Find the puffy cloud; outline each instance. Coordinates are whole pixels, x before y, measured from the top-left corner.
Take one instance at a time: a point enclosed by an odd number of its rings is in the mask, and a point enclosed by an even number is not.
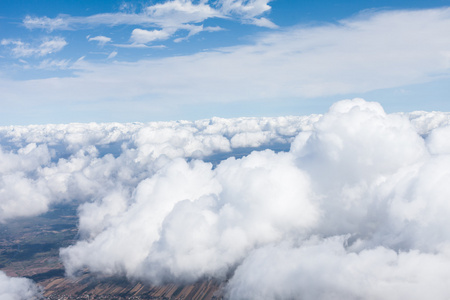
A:
[[[193,130],[187,126],[177,129],[178,135],[146,129],[135,135],[137,149],[147,149],[135,156],[150,165],[150,170],[132,184],[117,187],[104,196],[80,206],[80,241],[60,252],[68,274],[73,275],[87,267],[93,272],[111,275],[119,274],[156,283],[171,281],[191,282],[204,278],[229,279],[226,289],[228,297],[235,299],[288,299],[299,296],[306,299],[350,298],[393,299],[423,299],[428,294],[439,300],[448,297],[447,283],[449,259],[450,236],[448,216],[450,208],[446,200],[450,194],[447,182],[450,177],[447,136],[448,127],[436,127],[424,139],[410,120],[415,114],[386,114],[379,104],[355,99],[338,102],[323,116],[298,132],[289,152],[256,151],[240,159],[230,158],[221,162],[215,167],[200,160],[185,160],[180,157],[193,157],[191,145]],[[233,144],[243,146],[242,140],[255,141],[268,140],[268,136],[248,134],[253,127],[261,128],[257,119],[235,121],[234,125],[241,128]],[[197,124],[204,125],[202,132],[221,132],[222,136],[230,138],[233,126],[216,125],[211,121]],[[166,147],[145,147],[151,141],[159,140],[186,150],[172,152]]]
[[[206,158],[221,153],[229,153],[234,149],[249,147],[269,146],[275,144],[288,144],[299,130],[310,128],[317,116],[312,117],[270,118],[254,118],[201,120],[194,122],[174,122],[121,124],[117,123],[101,124],[68,124],[1,127],[0,132],[2,148],[0,148],[0,221],[20,216],[29,216],[45,212],[51,204],[63,201],[84,201],[90,198],[101,198],[117,188],[119,193],[134,188],[139,181],[148,176],[157,169],[159,160],[180,158]]]
[[[131,37],[131,41],[138,44],[143,44],[151,42],[158,40],[165,40],[169,38],[174,32],[174,30],[168,31],[170,30],[152,30],[152,31],[140,29],[134,29],[132,32]]]
[[[13,47],[11,50],[13,55],[16,57],[42,56],[45,56],[58,51],[62,50],[67,44],[64,38],[58,37],[48,38],[42,41],[41,44],[35,47],[27,43],[25,43],[20,40],[16,40],[4,39],[1,41],[1,45],[6,46],[12,45]]]
[[[434,299],[446,299],[450,296],[445,279],[449,274],[450,258],[447,252],[438,254],[422,253],[418,251],[397,252],[382,246],[364,250],[358,253],[348,251],[344,246],[346,238],[339,236],[322,240],[307,241],[299,247],[293,247],[289,245],[269,246],[261,248],[253,252],[237,269],[228,286],[228,295],[230,299],[288,299],[299,298],[307,300],[318,299],[421,299],[432,297]]]
[[[228,279],[226,294],[231,299],[288,299],[300,296],[306,299],[346,298],[351,299],[422,299],[429,295],[436,299],[448,298],[449,238],[450,190],[447,183],[450,177],[449,115],[441,112],[386,114],[380,104],[356,99],[337,102],[322,116],[265,118],[214,119],[191,121],[118,124],[79,124],[0,127],[2,145],[0,171],[1,187],[0,216],[2,220],[44,212],[53,203],[78,199],[80,241],[59,251],[68,275],[75,275],[86,267],[92,272],[107,275],[122,275],[155,283],[172,281],[191,282],[205,278]],[[290,145],[290,151],[261,150],[279,144]],[[244,149],[243,158],[229,157]],[[218,153],[217,162],[208,163]]]
[[[189,163],[179,159],[167,164],[153,176],[139,183],[127,205],[124,198],[116,195],[103,202],[83,205],[81,209],[80,228],[87,239],[60,251],[68,273],[72,274],[88,265],[91,271],[109,274],[124,274],[130,277],[141,278],[157,283],[168,280],[194,281],[204,276],[225,277],[230,268],[245,257],[248,252],[259,245],[282,240],[288,232],[301,233],[316,222],[318,213],[313,205],[308,202],[309,192],[307,176],[295,168],[289,155],[279,156],[270,151],[253,154],[240,161],[230,160],[212,170],[210,165],[197,160]],[[280,197],[276,203],[272,201],[275,196]],[[130,226],[135,229],[131,235]]]
[[[425,136],[429,134],[434,128],[450,125],[450,112],[430,112],[418,111],[407,114],[402,114],[409,118],[411,122],[419,133],[420,135]]]
[[[9,277],[4,273],[0,270],[0,298],[3,300],[35,300],[43,298],[41,292],[40,288],[34,284],[31,280],[24,278],[19,278]]]

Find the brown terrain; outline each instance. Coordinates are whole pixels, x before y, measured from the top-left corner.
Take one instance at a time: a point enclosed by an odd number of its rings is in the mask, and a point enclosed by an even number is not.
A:
[[[222,287],[225,283],[212,280],[204,280],[191,285],[171,284],[156,286],[140,282],[130,282],[124,278],[98,277],[86,271],[77,278],[68,278],[64,276],[64,270],[59,258],[59,248],[74,244],[77,238],[77,223],[76,210],[74,206],[65,205],[56,208],[44,215],[37,217],[17,219],[0,225],[0,270],[11,276],[20,276],[30,278],[42,287],[45,299],[165,299],[223,299]]]

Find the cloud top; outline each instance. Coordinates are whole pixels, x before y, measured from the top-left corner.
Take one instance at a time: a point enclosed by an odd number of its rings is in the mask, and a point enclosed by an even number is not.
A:
[[[91,203],[80,206],[80,232],[83,239],[74,245],[61,250],[61,257],[70,276],[87,267],[93,272],[111,275],[119,274],[156,283],[172,281],[191,282],[204,278],[228,279],[227,296],[233,299],[257,299],[264,295],[269,299],[289,299],[295,295],[307,299],[328,299],[333,295],[339,298],[357,299],[363,297],[378,299],[422,298],[430,293],[427,288],[432,281],[434,295],[438,300],[447,297],[445,265],[449,264],[447,218],[450,208],[445,201],[450,191],[442,184],[449,175],[448,144],[443,142],[447,127],[434,128],[425,139],[405,115],[385,113],[379,104],[356,99],[338,102],[308,129],[298,133],[289,152],[258,151],[240,159],[230,158],[214,167],[197,159],[189,162],[181,158],[157,160],[145,177],[128,188],[118,187]],[[428,265],[421,274],[423,264]]]
[[[224,292],[231,299],[284,299],[300,296],[305,299],[328,299],[332,297],[351,299],[423,299],[427,294],[438,300],[449,297],[446,279],[450,263],[448,185],[450,165],[448,135],[450,118],[447,112],[424,112],[387,114],[380,104],[354,99],[337,102],[322,116],[266,118],[212,119],[208,120],[146,123],[79,124],[0,127],[1,145],[1,215],[3,223],[14,217],[43,213],[56,202],[73,201],[79,205],[79,242],[59,251],[67,273],[73,277],[86,268],[95,274],[124,276],[157,284],[172,281],[186,283],[209,278],[229,281]],[[280,144],[290,145],[278,153],[269,149]]]

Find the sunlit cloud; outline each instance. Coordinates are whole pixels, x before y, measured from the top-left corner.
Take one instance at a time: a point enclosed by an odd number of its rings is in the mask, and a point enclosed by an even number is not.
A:
[[[107,276],[125,276],[131,280],[143,280],[156,284],[167,282],[194,282],[205,277],[228,281],[223,291],[232,299],[258,299],[262,297],[286,299],[299,295],[307,299],[328,299],[330,294],[354,300],[367,296],[375,298],[425,298],[431,285],[433,298],[439,299],[448,296],[447,280],[450,261],[448,254],[450,233],[448,197],[450,190],[445,183],[450,174],[449,144],[450,113],[423,112],[387,114],[379,103],[353,99],[334,103],[326,114],[298,117],[214,119],[193,121],[140,123],[68,124],[0,127],[2,146],[0,153],[0,222],[44,213],[57,203],[72,203],[79,206],[79,241],[59,251],[67,273],[72,276],[85,269]],[[2,280],[11,280],[0,273],[0,294]],[[269,150],[283,144],[282,151]],[[243,151],[248,151],[243,157],[234,158]],[[32,282],[20,280],[27,287]]]
[[[132,12],[106,13],[93,15],[85,17],[80,17],[65,15],[61,15],[55,18],[26,16],[23,21],[24,26],[29,29],[45,29],[49,31],[60,30],[76,30],[80,28],[102,26],[137,25],[144,27],[149,27],[158,28],[150,30],[139,28],[135,28],[131,36],[131,40],[148,43],[157,40],[164,40],[169,38],[182,29],[186,29],[195,24],[199,24],[208,19],[215,18],[237,19],[244,23],[248,23],[263,27],[276,28],[277,26],[267,19],[259,16],[270,10],[269,0],[242,2],[244,1],[223,1],[213,2],[203,1],[196,3],[190,1],[176,0],[172,0],[144,7],[140,13]],[[204,29],[203,26],[195,26],[195,29],[189,31],[188,35],[177,40],[179,41],[187,39],[191,36],[200,32]],[[145,39],[143,36],[145,31],[147,31]]]
[[[6,99],[29,99],[31,95],[40,103],[64,98],[65,101],[115,99],[135,99],[145,97],[150,105],[158,101],[165,103],[202,103],[271,100],[300,99],[365,92],[433,81],[449,75],[447,51],[450,47],[450,40],[443,38],[450,29],[450,9],[444,8],[427,10],[375,12],[344,20],[337,24],[290,28],[277,32],[262,34],[250,44],[201,52],[190,55],[164,58],[144,59],[137,62],[116,62],[112,64],[93,63],[86,61],[73,77],[15,81],[1,79],[0,90]],[[147,47],[143,43],[165,38],[171,34],[159,31],[135,30],[135,43],[128,45],[114,45],[118,47]]]
[[[61,37],[45,38],[39,45],[34,46],[19,40],[4,39],[0,42],[2,46],[10,47],[12,55],[16,57],[45,56],[57,52],[61,51],[67,44],[66,40]]]
[[[104,36],[99,36],[91,37],[89,36],[87,37],[88,41],[97,41],[100,46],[104,46],[107,43],[111,42],[112,40],[111,38]]]

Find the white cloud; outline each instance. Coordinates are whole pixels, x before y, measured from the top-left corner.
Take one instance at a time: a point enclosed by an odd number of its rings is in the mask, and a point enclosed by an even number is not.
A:
[[[63,48],[67,45],[67,43],[64,38],[58,37],[54,37],[56,38],[45,40],[39,47],[39,55],[41,56],[49,54],[60,51]]]
[[[41,56],[45,56],[57,52],[61,51],[67,44],[64,38],[58,37],[51,38],[47,38],[42,41],[40,45],[36,46],[33,46],[27,43],[25,43],[20,40],[14,40],[4,39],[1,41],[1,45],[6,46],[12,46],[12,49],[11,49],[13,56],[18,57]]]
[[[43,299],[41,289],[37,286],[30,280],[25,278],[20,278],[8,277],[4,272],[0,271],[0,298],[3,300],[32,300]]]
[[[150,31],[141,29],[134,29],[131,34],[131,38],[130,38],[133,43],[140,44],[144,44],[158,40],[165,40],[169,38],[173,33],[173,30],[172,32],[167,30],[154,30]]]
[[[152,170],[135,183],[131,189],[113,189],[109,195],[80,207],[80,231],[84,239],[72,246],[61,250],[61,256],[69,275],[88,267],[91,271],[109,275],[120,274],[157,283],[168,281],[192,282],[205,277],[225,278],[233,273],[226,290],[232,298],[243,299],[251,298],[286,299],[299,295],[306,299],[329,299],[333,294],[339,298],[422,299],[428,294],[440,300],[448,296],[447,283],[450,245],[447,241],[450,236],[448,216],[450,209],[447,200],[450,190],[445,183],[449,175],[448,143],[442,144],[448,131],[446,127],[435,128],[425,141],[407,117],[397,114],[387,115],[379,104],[356,99],[338,102],[319,120],[297,135],[289,153],[255,152],[241,159],[231,158],[221,162],[214,170],[209,163],[167,158],[184,156],[195,140],[189,127],[176,129],[177,134],[146,129],[136,136],[141,154],[137,160],[151,165]],[[240,130],[234,137],[259,127],[255,122],[234,123]],[[209,124],[203,132],[213,131],[228,134],[213,124]],[[250,144],[265,135],[247,135]],[[160,141],[162,145],[146,147],[148,141]],[[166,143],[177,147],[167,148]]]
[[[248,22],[255,25],[263,27],[274,28],[279,27],[269,20],[263,17],[259,18],[256,17],[270,11],[271,7],[267,4],[272,0],[219,0],[218,4],[220,7],[220,11],[226,15],[238,15],[244,22]]]
[[[97,41],[100,46],[104,46],[106,43],[111,42],[111,38],[105,36],[101,36],[89,37],[88,35],[88,41]]]
[[[221,7],[221,11],[225,12],[226,14],[230,14],[234,13],[245,16],[247,18],[252,18],[260,15],[270,10],[272,8],[268,4],[271,0],[219,0],[219,4]]]
[[[221,13],[213,8],[205,2],[203,1],[197,4],[190,1],[177,0],[173,0],[151,6],[150,6],[145,9],[145,14],[154,19],[154,22],[164,28],[167,27],[178,27],[183,24],[204,22],[204,20],[215,17],[222,17]]]
[[[43,213],[54,203],[76,199],[83,201],[91,197],[103,197],[108,191],[124,184],[124,189],[128,189],[149,172],[153,172],[150,166],[159,160],[179,158],[201,158],[243,147],[256,147],[278,143],[288,144],[298,131],[310,127],[318,116],[306,117],[276,118],[259,119],[245,118],[233,120],[219,119],[190,122],[175,122],[142,124],[138,123],[132,124],[78,124],[31,126],[0,127],[1,142],[5,145],[0,151],[0,222],[20,216],[29,216]],[[104,149],[111,148],[117,159],[100,153]],[[109,145],[116,145],[117,149]],[[124,180],[119,182],[119,177]]]
[[[111,52],[108,56],[107,59],[111,59],[117,56],[118,52],[116,51]]]
[[[336,237],[327,239],[310,241],[299,247],[288,245],[272,246],[264,247],[252,253],[236,271],[229,284],[228,296],[232,299],[288,299],[299,298],[307,300],[346,299],[425,299],[430,297],[434,299],[445,299],[450,295],[444,280],[449,274],[450,261],[448,253],[433,254],[416,251],[398,252],[382,247],[364,250],[358,253],[351,252],[343,246],[346,237]]]
[[[268,3],[271,0],[240,1],[205,1],[195,2],[187,0],[172,0],[147,6],[146,5],[141,13],[129,12],[131,13],[106,13],[93,15],[85,17],[77,17],[66,15],[61,15],[55,18],[41,17],[34,17],[28,16],[24,18],[23,22],[26,27],[30,29],[40,28],[50,30],[69,30],[84,26],[92,26],[105,25],[109,26],[128,25],[141,25],[167,27],[176,27],[182,24],[199,23],[210,18],[225,18],[234,17],[238,19],[242,18],[249,20],[257,17],[270,10]]]
[[[147,30],[146,38],[141,39],[135,35],[142,36],[144,29],[134,29],[131,40],[136,42],[136,39],[151,42],[158,39],[168,39],[181,29],[185,29],[199,23],[211,18],[232,18],[237,19],[244,23],[254,24],[254,25],[272,28],[277,26],[265,18],[256,18],[271,9],[266,0],[250,1],[227,1],[211,2],[205,1],[195,2],[187,0],[171,0],[165,2],[147,6],[139,13],[134,12],[128,13],[107,13],[94,15],[86,17],[75,17],[67,15],[61,15],[53,19],[46,17],[32,17],[28,16],[23,20],[24,26],[30,29],[42,28],[50,31],[57,30],[74,30],[78,28],[99,26],[102,25],[110,26],[127,25],[139,25],[143,27],[156,27],[159,29]],[[202,26],[196,25],[194,31],[189,30],[189,35],[181,38],[177,38],[178,41],[185,40],[194,34],[199,33]],[[158,32],[165,34],[163,38],[159,35],[155,38]],[[139,30],[136,34],[135,30]],[[152,34],[152,38],[148,37]]]
[[[251,19],[250,22],[255,25],[262,27],[272,28],[273,29],[278,28],[278,26],[269,20],[265,18],[253,18],[255,19]]]
[[[71,65],[71,61],[69,60],[54,60],[46,59],[42,61],[41,61],[37,67],[35,68],[42,69],[68,69]]]
[[[87,267],[93,272],[109,275],[125,275],[131,279],[144,279],[156,283],[171,281],[191,282],[207,277],[229,279],[226,291],[231,298],[289,299],[299,295],[306,299],[328,299],[332,296],[349,299],[422,299],[429,295],[436,299],[445,299],[448,295],[447,281],[450,262],[449,188],[447,183],[450,173],[449,114],[419,112],[408,114],[386,114],[379,104],[356,99],[337,102],[324,116],[226,119],[215,118],[210,120],[119,124],[73,124],[0,127],[2,150],[0,154],[0,220],[42,213],[55,203],[78,199],[80,241],[59,252],[69,275]],[[214,165],[200,160],[248,147],[269,146],[277,143],[290,144],[290,152],[255,151],[241,159],[230,158]]]
[[[95,64],[86,62],[83,69],[74,77],[24,81],[0,80],[0,89],[4,99],[11,101],[34,98],[37,102],[65,99],[65,103],[80,99],[101,101],[105,99],[148,99],[148,103],[169,103],[173,105],[182,103],[222,102],[260,100],[277,100],[303,98],[365,92],[427,82],[449,75],[445,52],[450,46],[450,40],[444,38],[450,28],[450,8],[428,10],[378,12],[343,21],[338,24],[291,28],[280,32],[262,35],[253,44],[220,49],[172,58],[146,59],[133,63]],[[149,32],[149,36],[155,38],[154,33]]]
[[[51,31],[59,29],[57,30],[66,30],[70,29],[70,21],[67,20],[68,15],[61,15],[61,16],[51,19],[53,18],[43,17],[36,17],[26,16],[23,21],[24,25],[29,29],[39,28],[43,28],[48,30]]]

